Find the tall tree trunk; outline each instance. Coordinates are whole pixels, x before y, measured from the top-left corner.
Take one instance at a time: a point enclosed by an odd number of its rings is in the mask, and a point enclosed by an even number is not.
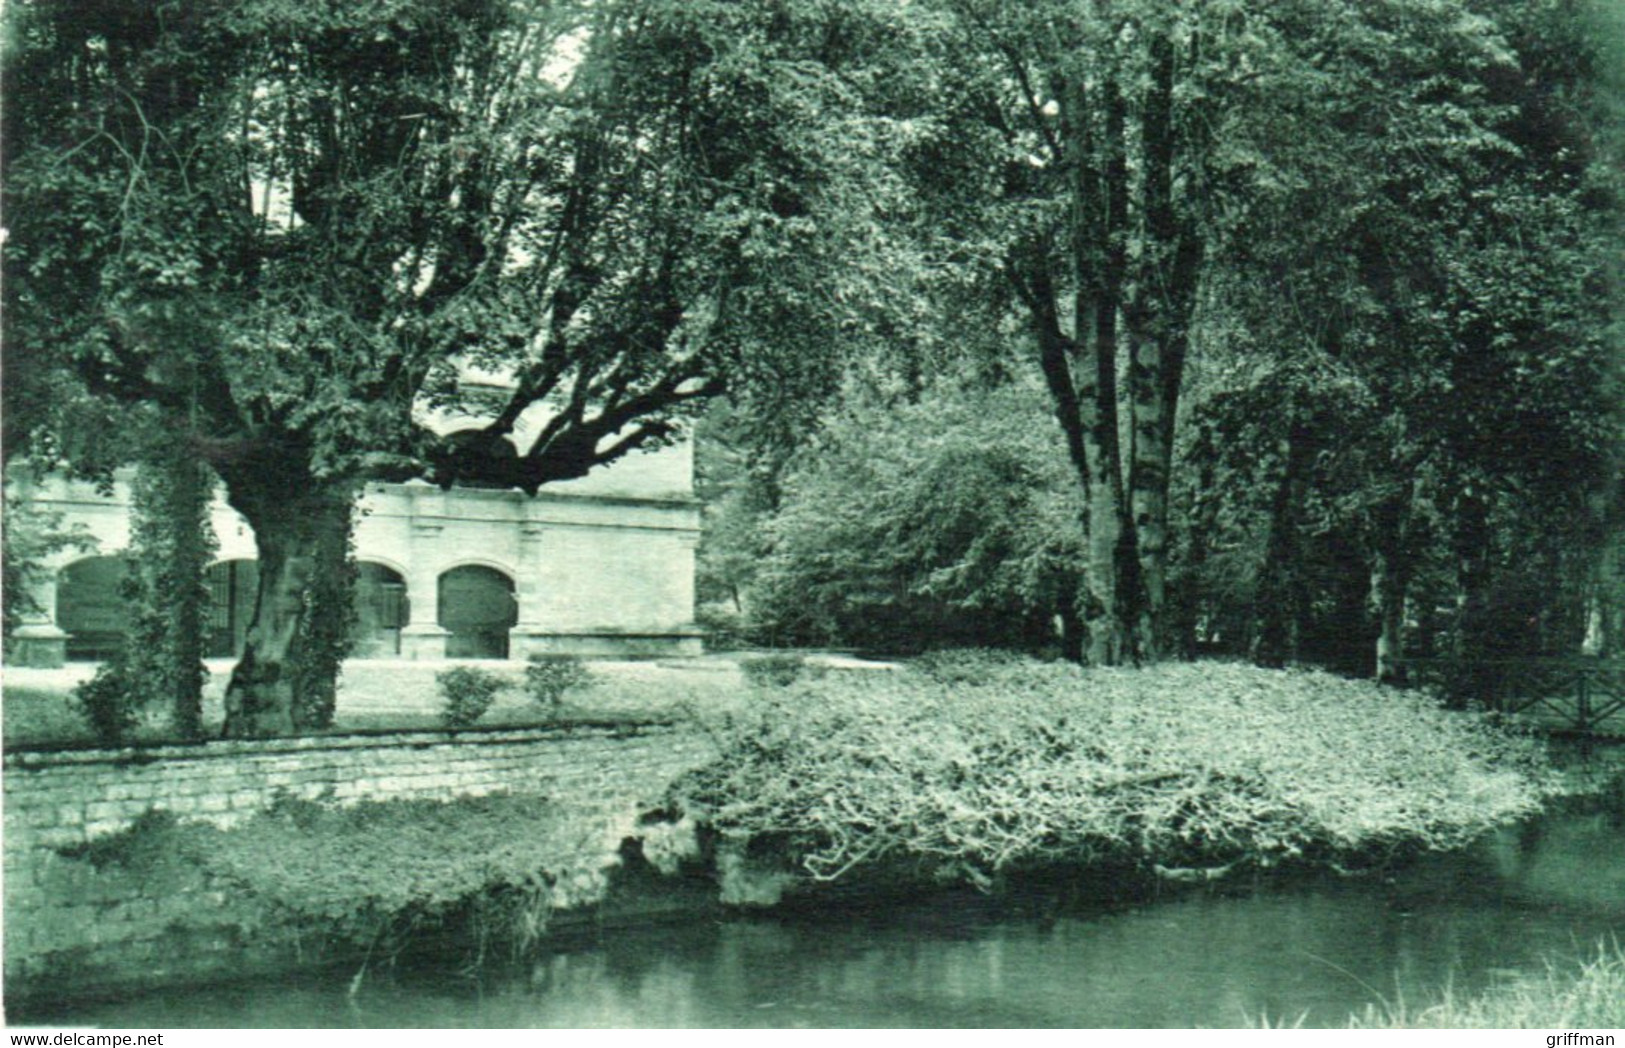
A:
[[[1584,649],[1587,654],[1613,658],[1625,652],[1625,539],[1615,535],[1607,537],[1595,557],[1587,589],[1586,634]]]
[[[1404,656],[1404,634],[1405,606],[1416,556],[1409,546],[1410,487],[1403,494],[1392,497],[1381,504],[1375,512],[1373,544],[1372,593],[1379,625],[1377,644],[1377,679],[1384,681],[1397,681],[1403,679],[1399,662]]]
[[[228,499],[254,529],[259,561],[259,579],[253,615],[246,633],[244,652],[227,685],[225,735],[233,737],[283,735],[325,726],[331,720],[336,677],[347,641],[353,574],[348,550],[356,491],[350,483],[321,481],[283,462],[258,471],[239,469],[227,471]]]
[[[202,692],[207,673],[203,662],[207,629],[207,596],[206,573],[216,546],[209,520],[213,491],[213,475],[193,456],[169,459],[164,465],[166,475],[163,505],[159,508],[167,514],[167,527],[171,532],[171,562],[164,569],[169,575],[167,607],[152,609],[167,617],[164,656],[173,694],[170,725],[181,738],[202,738]]]
[[[1150,626],[1139,561],[1137,532],[1124,493],[1117,382],[1119,321],[1127,266],[1128,178],[1125,148],[1125,105],[1118,82],[1109,75],[1102,83],[1103,128],[1099,140],[1101,163],[1093,166],[1081,85],[1076,92],[1080,125],[1074,133],[1073,194],[1074,223],[1072,249],[1077,274],[1073,324],[1082,348],[1078,387],[1085,460],[1084,484],[1088,509],[1089,597],[1084,610],[1089,632],[1089,661],[1099,666],[1138,662],[1148,654]]]
[[[1219,505],[1215,474],[1215,457],[1211,430],[1204,426],[1198,430],[1191,457],[1198,465],[1196,481],[1187,512],[1187,551],[1181,574],[1182,580],[1174,607],[1172,629],[1178,645],[1177,650],[1187,659],[1196,658],[1204,639],[1199,630],[1206,610],[1213,605],[1204,584],[1212,537],[1219,533],[1218,509]]]
[[[1166,32],[1154,30],[1150,40],[1151,78],[1142,113],[1143,165],[1142,191],[1145,237],[1126,316],[1131,337],[1130,388],[1130,506],[1144,588],[1147,656],[1154,657],[1169,647],[1166,603],[1169,503],[1173,436],[1203,247],[1191,221],[1181,221],[1174,194],[1173,173],[1177,137],[1174,124],[1175,49]]]
[[[1311,422],[1295,410],[1283,451],[1284,466],[1272,504],[1270,533],[1255,595],[1256,638],[1253,657],[1260,665],[1281,666],[1300,660],[1302,625],[1307,603],[1301,536],[1302,510],[1307,496],[1314,453],[1314,435]]]
[[[1465,492],[1457,497],[1454,516],[1454,549],[1456,565],[1456,616],[1452,655],[1471,664],[1479,662],[1488,655],[1490,559],[1490,534],[1487,507],[1482,497],[1474,493]]]

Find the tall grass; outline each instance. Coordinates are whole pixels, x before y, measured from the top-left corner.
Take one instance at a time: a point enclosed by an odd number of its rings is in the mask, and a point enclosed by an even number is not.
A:
[[[1447,989],[1436,1002],[1412,1011],[1401,1002],[1369,1006],[1349,1021],[1351,1028],[1497,1029],[1625,1029],[1625,949],[1616,943],[1599,945],[1596,956],[1572,968],[1549,964],[1543,975],[1519,978],[1474,997],[1460,998]]]

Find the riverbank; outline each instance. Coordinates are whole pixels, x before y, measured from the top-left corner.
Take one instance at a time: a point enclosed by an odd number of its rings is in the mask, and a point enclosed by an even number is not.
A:
[[[1549,881],[1507,878],[1493,852],[1477,844],[1467,850],[1423,857],[1377,876],[1347,878],[1328,870],[1275,871],[1199,887],[1144,884],[1132,895],[1108,883],[1083,885],[1013,880],[1008,891],[990,894],[963,887],[861,897],[855,890],[813,905],[748,910],[716,907],[714,882],[706,906],[677,919],[598,927],[595,920],[556,922],[539,951],[524,960],[493,950],[479,970],[468,969],[466,943],[421,941],[422,950],[368,966],[356,995],[347,992],[360,965],[292,970],[276,976],[36,1012],[30,1020],[55,1025],[267,1027],[294,1026],[520,1027],[1002,1027],[1247,1027],[1263,1017],[1334,1029],[1381,1000],[1428,1004],[1447,985],[1465,1001],[1521,975],[1539,978],[1549,957],[1562,968],[1601,937],[1625,937],[1625,912],[1604,912],[1542,893]],[[1562,819],[1547,822],[1524,869],[1577,868],[1579,839]],[[1084,887],[1110,892],[1097,900]]]
[[[1072,667],[959,659],[881,673],[787,672],[787,686],[758,682],[743,707],[696,722],[368,735],[120,751],[11,752],[7,758],[7,989],[49,998],[344,961],[361,970],[423,944],[460,951],[465,963],[553,948],[548,931],[570,921],[651,917],[670,910],[669,876],[684,907],[830,901],[829,885],[905,891],[953,880],[991,890],[1046,869],[1074,898],[1107,881],[1120,899],[1277,869],[1375,870],[1425,851],[1450,849],[1536,809],[1555,786],[1537,744],[1410,696],[1333,678],[1213,665],[1090,675]]]

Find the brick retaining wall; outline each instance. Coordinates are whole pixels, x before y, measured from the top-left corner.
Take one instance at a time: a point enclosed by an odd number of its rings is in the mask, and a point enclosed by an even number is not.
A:
[[[149,810],[230,827],[286,796],[348,804],[364,799],[455,799],[501,792],[542,797],[590,822],[609,852],[641,813],[659,804],[665,788],[677,775],[704,762],[713,752],[706,737],[669,724],[606,725],[371,734],[294,739],[229,741],[139,749],[8,752],[4,759],[5,990],[11,1000],[52,995],[56,988],[77,994],[276,969],[292,962],[289,943],[271,938],[249,943],[230,928],[199,935],[198,913],[227,903],[222,885],[170,883],[133,894],[129,882],[62,853],[128,828]]]

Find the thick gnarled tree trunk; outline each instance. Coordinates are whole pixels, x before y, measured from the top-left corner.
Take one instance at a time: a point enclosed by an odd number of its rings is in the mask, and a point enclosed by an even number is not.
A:
[[[255,737],[291,734],[327,726],[332,719],[334,681],[348,641],[353,568],[349,548],[356,491],[349,483],[324,482],[285,468],[257,477],[245,477],[233,470],[228,480],[228,499],[253,527],[259,560],[259,585],[243,652],[226,688],[224,734],[230,737]]]

